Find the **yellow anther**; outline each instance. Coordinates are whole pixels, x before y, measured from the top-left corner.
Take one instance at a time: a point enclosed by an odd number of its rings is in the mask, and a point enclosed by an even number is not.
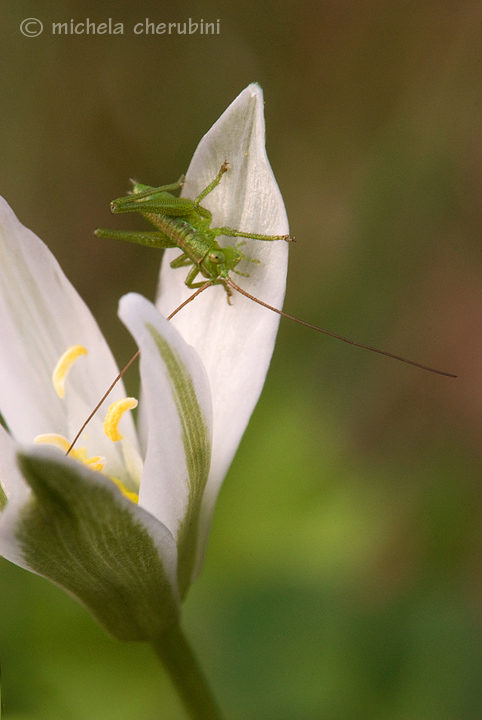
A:
[[[87,451],[85,447],[81,447],[72,450],[69,455],[75,459],[81,462],[94,471],[103,471],[105,464],[105,459],[99,456],[95,456],[90,459],[87,455]],[[46,444],[54,446],[60,449],[66,453],[70,446],[70,442],[62,435],[54,433],[45,433],[37,436],[34,440],[35,443],[40,444]]]
[[[118,425],[123,415],[126,411],[137,407],[138,401],[134,398],[128,397],[111,404],[104,421],[104,431],[108,438],[114,442],[121,440],[123,436],[120,433],[118,429]]]
[[[95,471],[99,471],[99,472],[103,470],[105,465],[105,459],[100,456],[94,456],[83,461],[85,465],[89,467],[90,469]]]
[[[69,347],[62,355],[58,361],[52,376],[52,381],[55,389],[59,397],[63,398],[65,394],[65,380],[70,369],[75,360],[81,355],[86,355],[87,351],[86,348],[80,345],[75,345]]]

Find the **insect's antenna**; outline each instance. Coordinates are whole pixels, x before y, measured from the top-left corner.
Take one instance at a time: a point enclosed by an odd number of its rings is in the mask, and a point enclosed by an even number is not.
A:
[[[83,424],[70,445],[66,452],[66,456],[69,455],[85,428],[94,416],[115,386],[132,364],[140,355],[140,350],[138,350],[119,373]],[[167,318],[167,320],[171,320],[175,315],[211,285],[211,282],[206,282],[187,299],[176,308]]]
[[[388,357],[422,369],[437,374],[453,378],[458,377],[454,374],[442,371],[419,363],[366,344],[360,343],[340,335],[311,324],[294,317],[280,310],[257,298],[241,288],[229,277],[226,282],[234,289],[246,297],[258,304],[276,313],[297,323],[357,347],[363,348]]]

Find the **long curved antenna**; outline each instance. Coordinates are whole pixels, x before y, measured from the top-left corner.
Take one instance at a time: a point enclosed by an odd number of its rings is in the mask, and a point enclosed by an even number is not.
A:
[[[120,372],[95,407],[83,424],[70,445],[66,452],[66,456],[69,455],[83,431],[116,385],[125,373],[140,354],[140,350],[137,351]],[[167,318],[168,321],[173,317],[182,309],[212,284],[207,282],[176,308]]]
[[[294,317],[280,310],[257,298],[241,288],[229,277],[226,282],[235,290],[256,303],[280,315],[297,323],[357,347],[363,348],[388,357],[422,369],[437,374],[453,378],[458,377],[454,374],[442,371],[405,358],[372,346],[355,341],[330,331],[326,330]]]

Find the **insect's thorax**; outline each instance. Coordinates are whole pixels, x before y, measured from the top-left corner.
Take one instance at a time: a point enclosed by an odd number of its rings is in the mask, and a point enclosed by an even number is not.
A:
[[[149,220],[154,224],[168,237],[172,240],[174,245],[178,247],[198,266],[210,251],[213,245],[217,245],[214,235],[205,220],[196,213],[193,213],[185,217],[173,217],[161,214],[150,214]]]

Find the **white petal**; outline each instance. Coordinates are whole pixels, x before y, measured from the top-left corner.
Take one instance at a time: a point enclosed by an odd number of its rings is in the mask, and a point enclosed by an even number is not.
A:
[[[141,402],[145,404],[145,416],[148,430],[145,462],[138,503],[164,524],[178,541],[179,563],[190,565],[189,571],[185,570],[189,577],[180,578],[182,589],[187,589],[191,575],[197,536],[199,510],[210,464],[211,414],[211,399],[206,373],[196,352],[186,344],[176,329],[162,317],[153,305],[140,295],[130,294],[121,299],[119,315],[134,337],[141,351],[140,367],[142,386]]]
[[[19,447],[2,426],[0,430],[0,483],[8,499],[7,504],[0,514],[0,555],[24,568],[23,558],[15,534],[15,529],[18,517],[22,510],[29,501],[31,491],[20,472],[17,462],[17,454]]]
[[[262,388],[272,354],[279,322],[279,316],[239,295],[233,296],[233,306],[228,306],[224,289],[219,286],[208,289],[173,318],[172,322],[179,329],[185,340],[197,350],[207,370],[213,396],[214,423],[212,468],[203,509],[203,533],[206,538],[217,493],[238,446]],[[213,180],[225,160],[229,161],[230,169],[223,177],[220,184],[202,203],[213,213],[213,226],[229,226],[235,229],[266,234],[288,234],[288,223],[282,198],[266,156],[262,90],[256,85],[250,85],[238,97],[201,141],[188,170],[183,195],[193,198]],[[288,245],[285,241],[267,242],[250,240],[242,250],[246,255],[260,260],[260,266],[244,262],[239,270],[251,273],[249,278],[233,277],[238,284],[254,295],[278,308],[282,306],[286,282]],[[163,261],[157,305],[161,312],[167,315],[192,293],[185,286],[186,269],[170,269],[169,264],[179,251],[166,251]],[[233,244],[233,239],[226,239],[226,243]]]
[[[28,498],[30,491],[23,478],[18,468],[16,457],[18,447],[14,440],[4,428],[0,425],[0,482],[1,488],[6,496],[9,504],[18,502],[23,503]]]
[[[158,635],[166,624],[175,620],[179,608],[176,576],[177,552],[173,538],[166,528],[148,513],[125,498],[111,481],[101,473],[92,471],[76,461],[58,456],[52,448],[42,447],[20,455],[20,464],[32,489],[32,502],[11,504],[10,500],[0,517],[0,548],[5,557],[21,567],[48,578],[65,588],[85,604],[103,625],[115,636],[125,640],[149,640]]]
[[[4,428],[0,426],[0,482],[2,489],[2,501],[4,501],[3,492],[7,496],[8,502],[2,509],[0,513],[0,555],[24,568],[24,560],[17,540],[15,536],[15,529],[19,515],[30,499],[31,491],[20,472],[17,461],[17,454],[19,447],[10,435],[6,432]]]
[[[28,443],[41,433],[59,433],[71,440],[118,373],[117,366],[92,314],[63,273],[56,260],[41,240],[20,223],[6,202],[0,197],[0,328],[2,339],[0,346],[0,411],[13,435],[18,441]],[[89,353],[76,361],[67,379],[65,399],[60,400],[52,386],[52,373],[59,358],[70,345],[84,345]],[[101,425],[102,417],[98,415],[86,431],[90,438],[97,438],[91,453],[114,458],[122,468],[119,451],[103,434]],[[126,434],[136,443],[135,433],[131,419],[127,417],[123,425]],[[125,394],[120,382],[107,401],[112,402]]]

